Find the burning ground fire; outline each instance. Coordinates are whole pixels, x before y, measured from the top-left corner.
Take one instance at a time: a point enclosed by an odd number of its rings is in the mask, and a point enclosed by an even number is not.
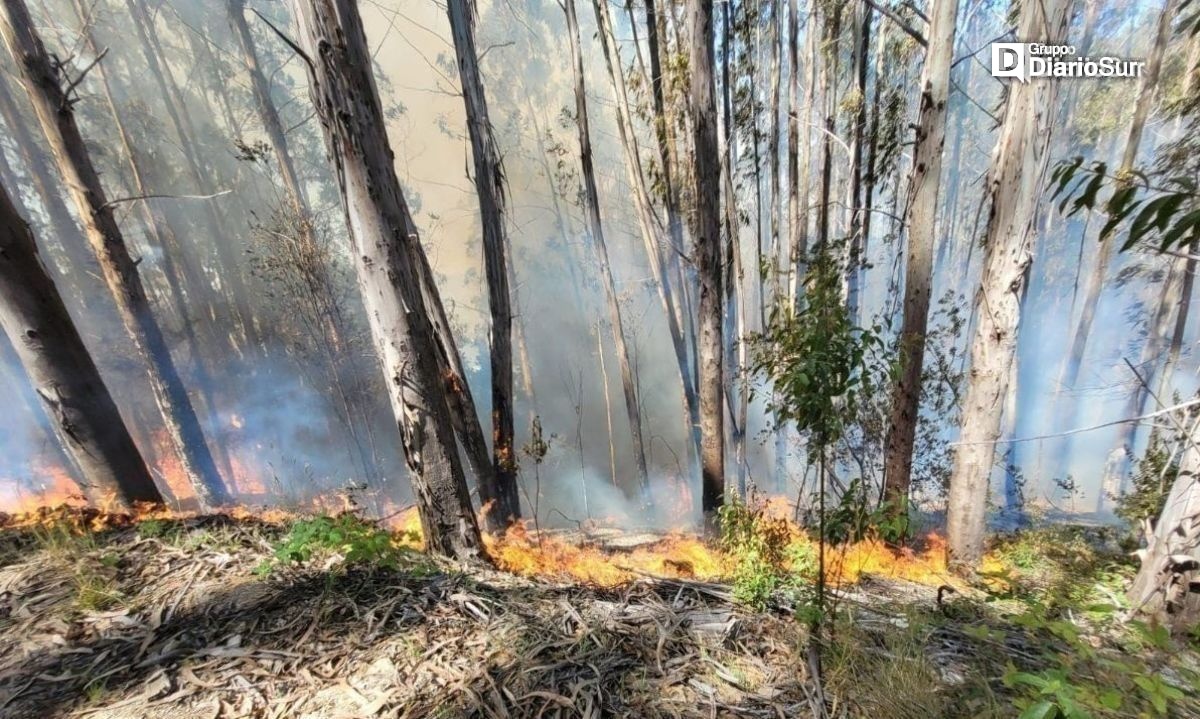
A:
[[[735,559],[726,552],[694,534],[678,531],[626,550],[603,547],[583,536],[581,541],[554,531],[536,531],[527,519],[511,527],[500,537],[485,533],[484,541],[490,555],[500,568],[516,574],[574,581],[605,587],[620,586],[643,576],[719,581],[730,578],[735,570]],[[878,540],[868,540],[826,548],[826,580],[833,585],[853,584],[868,575],[899,579],[929,585],[953,583],[946,564],[944,538],[932,533],[925,538],[919,551],[907,548],[895,549]],[[786,525],[789,542],[815,556],[817,545],[804,530],[791,520],[788,501],[781,497],[767,500],[765,514]],[[406,546],[421,548],[419,516],[413,507],[397,516],[391,526]]]
[[[680,529],[668,533],[636,535],[613,528],[605,532],[608,539],[641,539],[622,549],[600,541],[590,532],[537,531],[528,520],[510,527],[502,536],[484,535],[485,547],[499,568],[516,574],[579,582],[604,587],[619,586],[645,576],[718,581],[730,578],[736,570],[736,558],[712,542]],[[935,585],[952,582],[946,567],[944,539],[933,533],[924,539],[920,551],[905,548],[895,549],[876,539],[826,548],[826,580],[833,585],[852,584],[867,574]],[[9,524],[62,522],[69,513],[47,509],[55,505],[79,506],[84,501],[66,472],[44,471],[44,491],[5,504],[14,514],[6,519]],[[306,514],[354,511],[353,504],[340,497],[319,497],[294,510],[237,508],[230,512],[235,517],[282,523]],[[792,520],[791,505],[785,497],[775,497],[759,503],[762,516],[785,532],[788,546],[812,557],[818,550],[810,536]],[[101,509],[88,511],[79,528],[95,530],[142,519],[188,516],[193,513],[159,508],[145,511],[132,518]],[[415,508],[391,511],[384,523],[395,535],[397,544],[419,549],[422,545],[420,521]],[[191,494],[177,467],[158,466],[178,500]],[[238,463],[240,479],[253,475]],[[260,483],[247,480],[242,486],[259,487]]]

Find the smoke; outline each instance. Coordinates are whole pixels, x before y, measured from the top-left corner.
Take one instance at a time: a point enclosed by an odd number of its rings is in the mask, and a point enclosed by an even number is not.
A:
[[[186,313],[199,332],[198,344],[187,343],[180,318],[164,298],[154,306],[195,403],[205,403],[195,368],[203,362],[211,369],[214,408],[201,414],[210,446],[227,457],[233,483],[247,502],[301,506],[317,497],[356,487],[371,511],[409,500],[407,474],[350,273],[346,232],[299,61],[256,16],[248,16],[264,73],[270,78],[305,189],[329,248],[348,329],[346,344],[334,349],[344,400],[304,314],[274,276],[257,271],[262,254],[256,233],[283,204],[271,157],[248,161],[244,151],[263,140],[249,87],[221,6],[178,1],[164,3],[155,18],[171,78],[180,87],[207,183],[195,187],[164,102],[117,7],[98,6],[96,29],[122,114],[153,190],[170,196],[233,190],[212,201],[154,200],[184,246],[188,267],[205,285],[186,287]],[[633,210],[617,133],[613,95],[586,2],[579,5],[602,215],[635,372],[651,479],[647,496],[641,496],[604,296],[578,196],[578,166],[570,66],[562,14],[555,3],[480,2],[479,43],[491,116],[503,154],[518,313],[534,392],[524,392],[521,358],[516,358],[518,448],[529,441],[532,416],[539,417],[551,447],[541,466],[522,452],[522,504],[544,524],[567,526],[589,520],[669,528],[693,522],[699,486],[689,481],[689,428],[684,417],[678,367]],[[485,428],[490,416],[487,307],[470,155],[447,19],[439,5],[422,0],[360,4],[380,79],[398,171],[453,321]],[[1076,393],[1062,397],[1056,384],[1092,251],[1079,240],[1083,227],[1045,207],[1019,344],[1017,414],[1010,439],[1064,433],[1055,402],[1073,403],[1075,427],[1118,419],[1128,375],[1120,358],[1137,356],[1136,330],[1124,313],[1132,298],[1145,301],[1156,288],[1145,276],[1106,290]],[[965,139],[959,166],[948,166],[943,188],[958,187],[957,206],[944,209],[944,253],[935,282],[935,297],[953,287],[970,303],[979,275],[979,203],[994,127],[986,110],[997,106],[1002,88],[959,71],[967,91],[953,94],[947,145],[960,133]],[[107,303],[88,288],[86,301],[71,309],[145,455],[162,472],[165,449],[140,367],[120,330],[98,309]],[[889,214],[903,213],[907,159],[900,154],[896,176],[877,189],[863,317],[889,316],[904,272],[893,260],[903,243]],[[35,418],[19,412],[0,416],[0,493],[36,474],[48,439]],[[116,150],[114,125],[88,76],[77,107],[112,197],[130,195],[130,174]],[[1067,468],[1081,489],[1080,510],[1093,504],[1114,430],[1074,437]],[[1062,503],[1051,467],[1057,441],[1018,443],[1010,456],[1029,480],[1026,499]],[[163,252],[131,207],[119,212],[154,297],[165,297]],[[754,401],[747,431],[751,482],[772,487],[775,461],[765,406]],[[228,280],[235,271],[247,282],[264,347],[251,347],[236,333]],[[68,2],[49,0],[46,41],[66,58],[79,26]],[[1056,141],[1055,155],[1106,156],[1089,126]],[[55,256],[70,238],[52,235],[36,193],[28,191],[35,229]],[[628,16],[615,12],[624,66],[638,67]],[[1170,386],[1184,398],[1197,390],[1193,358],[1187,355]],[[763,216],[743,230],[743,261],[751,287],[757,265],[753,228]],[[973,26],[964,45],[974,47],[1001,31],[999,18]],[[739,181],[744,214],[754,215],[751,169],[743,164]],[[643,117],[637,142],[649,167],[655,140]],[[803,470],[795,436],[789,451],[790,493]],[[217,210],[229,234],[217,234],[207,219],[205,201]],[[258,4],[281,28],[289,25],[283,6]],[[238,267],[222,263],[218,242],[238,259]],[[965,329],[958,341],[959,362],[969,350]],[[847,175],[847,158],[837,155],[836,177]],[[906,67],[915,87],[919,58]],[[1119,122],[1103,136],[1120,135]],[[941,427],[948,442],[957,430]],[[644,86],[633,97],[646,102]]]

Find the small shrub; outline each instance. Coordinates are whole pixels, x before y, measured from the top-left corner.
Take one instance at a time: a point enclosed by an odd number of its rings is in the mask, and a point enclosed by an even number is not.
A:
[[[323,516],[295,521],[287,533],[275,547],[274,560],[285,564],[306,563],[317,557],[340,558],[343,566],[362,565],[392,568],[397,566],[399,554],[390,534],[375,524],[352,514],[342,514],[334,517]],[[263,573],[270,571],[270,563],[256,568],[256,572]]]
[[[95,571],[86,567],[79,567],[72,579],[75,592],[75,605],[81,610],[91,612],[102,612],[113,608],[123,603],[127,597],[120,591],[117,581],[99,571]]]
[[[1167,495],[1178,473],[1178,464],[1170,454],[1163,442],[1155,438],[1137,463],[1136,468],[1131,478],[1131,489],[1116,499],[1114,513],[1136,529],[1140,529],[1143,520],[1154,520],[1159,516],[1166,501]]]
[[[837,505],[828,511],[825,522],[825,538],[828,543],[841,544],[875,538],[889,544],[900,544],[910,536],[910,524],[907,505],[895,508],[889,501],[876,506],[871,499],[866,486],[859,478],[854,478],[850,483]]]
[[[770,516],[763,507],[754,507],[735,498],[719,510],[722,547],[734,561],[732,582],[735,601],[759,610],[764,609],[775,592],[797,590],[815,569],[815,556],[810,546],[798,541],[786,520]]]

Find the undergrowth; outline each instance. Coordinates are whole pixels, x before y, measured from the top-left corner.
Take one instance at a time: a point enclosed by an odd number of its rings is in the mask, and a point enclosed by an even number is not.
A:
[[[276,564],[307,564],[315,560],[323,562],[327,568],[361,566],[394,569],[398,567],[401,551],[388,531],[376,524],[350,513],[334,516],[319,516],[294,521],[280,540],[274,545],[273,560],[264,561],[256,570],[260,574],[269,574]]]
[[[816,568],[816,559],[810,545],[795,540],[788,521],[770,516],[764,507],[751,505],[735,498],[719,509],[722,549],[732,558],[734,567],[731,579],[735,601],[758,610],[765,609],[772,597],[779,593],[798,596],[811,586]]]

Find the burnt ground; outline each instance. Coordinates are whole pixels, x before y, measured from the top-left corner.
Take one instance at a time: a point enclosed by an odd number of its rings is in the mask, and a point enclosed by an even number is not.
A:
[[[13,718],[90,717],[108,719],[144,717],[336,717],[713,716],[795,716],[807,702],[797,656],[798,628],[787,618],[764,616],[746,622],[708,585],[645,581],[615,591],[536,582],[489,570],[457,571],[414,553],[401,568],[326,572],[324,567],[257,573],[281,529],[255,521],[211,517],[168,522],[148,537],[135,526],[112,528],[81,539],[55,528],[5,529],[0,586],[0,716]]]
[[[97,531],[78,531],[89,518],[75,513],[69,518],[0,529],[0,718],[91,717],[95,719],[258,717],[344,718],[371,717],[809,717],[817,705],[806,670],[804,625],[784,610],[750,612],[734,606],[727,586],[693,581],[645,578],[613,590],[523,578],[488,569],[463,569],[411,552],[394,568],[347,569],[327,561],[263,572],[283,528],[257,520],[220,517],[106,523]],[[866,582],[840,595],[856,629],[827,652],[825,705],[830,716],[910,717],[1015,716],[1017,712],[997,698],[1001,661],[1036,666],[1037,655],[1025,642],[1006,640],[1003,659],[983,665],[978,645],[952,621],[911,633],[911,611],[950,617],[953,607],[937,603],[935,587]]]

